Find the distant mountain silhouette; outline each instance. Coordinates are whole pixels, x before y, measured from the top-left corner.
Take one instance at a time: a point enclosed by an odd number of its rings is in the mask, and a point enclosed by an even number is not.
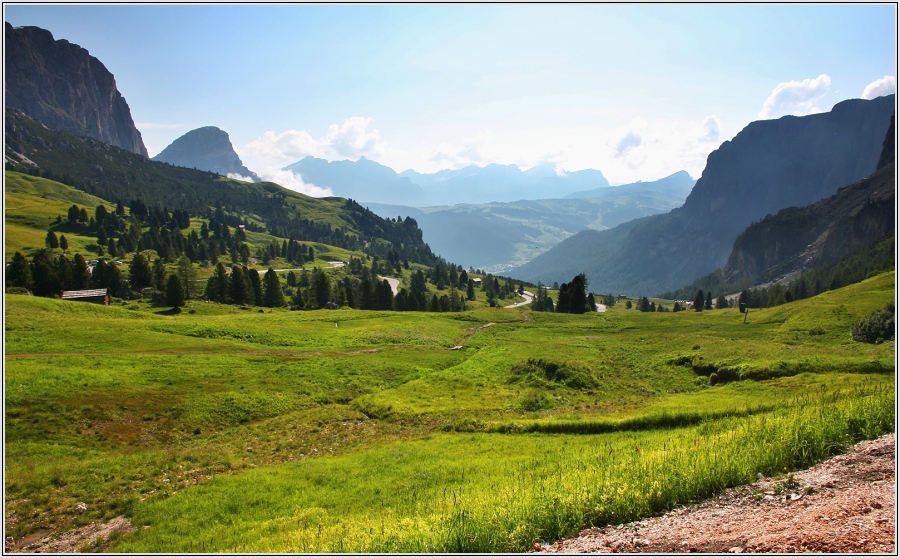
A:
[[[678,197],[686,197],[697,182],[687,172],[682,170],[658,180],[646,182],[641,181],[634,183],[617,186],[610,186],[595,188],[590,190],[574,192],[564,197],[568,198],[581,198],[586,199],[603,198],[644,191],[650,191],[663,193]]]
[[[303,181],[331,189],[335,195],[378,204],[396,204],[415,207],[438,206],[468,203],[510,202],[519,200],[560,198],[579,190],[609,186],[601,172],[591,169],[558,175],[553,164],[544,163],[523,171],[515,165],[490,164],[483,167],[472,165],[456,170],[444,170],[429,175],[410,170],[397,173],[392,169],[363,157],[358,161],[328,161],[309,156],[284,168],[302,176]]]
[[[215,172],[221,175],[236,174],[249,179],[254,182],[259,182],[260,178],[254,173],[245,167],[237,154],[234,150],[227,133],[217,127],[207,126],[190,131],[178,138],[157,155],[151,159],[155,161],[164,162],[177,166]]]
[[[328,160],[308,156],[284,168],[301,177],[305,183],[313,184],[322,188],[330,188],[335,196],[364,201],[377,201],[381,203],[415,204],[422,194],[421,188],[413,184],[408,178],[399,176],[393,169],[362,157],[357,162],[346,160],[328,162]]]
[[[709,155],[705,169],[682,207],[668,213],[631,222],[607,231],[582,231],[534,260],[509,272],[513,276],[536,282],[566,281],[579,272],[586,272],[592,287],[601,292],[624,292],[634,295],[649,295],[680,287],[726,264],[736,237],[751,223],[787,207],[808,205],[836,193],[837,189],[865,177],[875,169],[894,107],[894,94],[872,100],[848,100],[835,105],[830,112],[801,117],[786,116],[779,119],[753,122]]]
[[[117,89],[114,77],[100,61],[83,48],[64,40],[55,40],[49,31],[33,26],[15,28],[5,22],[5,107],[20,110],[48,127],[78,135],[91,137],[144,156],[148,155],[140,133],[133,122],[129,106]]]

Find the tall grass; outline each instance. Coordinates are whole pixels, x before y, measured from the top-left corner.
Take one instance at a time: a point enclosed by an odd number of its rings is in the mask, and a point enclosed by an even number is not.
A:
[[[261,468],[236,478],[222,478],[192,491],[136,509],[135,522],[151,526],[122,541],[115,550],[129,552],[516,552],[530,548],[532,543],[573,535],[583,528],[631,521],[754,479],[757,473],[769,475],[802,467],[839,452],[858,439],[875,437],[894,428],[894,393],[890,385],[874,385],[849,392],[822,392],[804,395],[767,413],[710,420],[695,426],[665,431],[653,430],[577,437],[524,434],[448,434],[350,456],[309,462],[286,469]]]

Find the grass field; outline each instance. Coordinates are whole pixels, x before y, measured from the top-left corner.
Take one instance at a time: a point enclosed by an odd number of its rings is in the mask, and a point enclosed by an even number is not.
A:
[[[607,312],[573,316],[484,307],[461,313],[251,310],[197,301],[194,314],[165,315],[148,303],[106,307],[13,295],[6,295],[5,411],[6,535],[17,540],[42,528],[61,530],[125,514],[139,530],[112,540],[103,549],[118,552],[518,552],[589,526],[628,521],[754,478],[797,468],[894,428],[895,344],[860,344],[849,339],[852,323],[894,299],[895,273],[887,273],[840,290],[749,315],[746,325],[737,310],[646,314],[617,305]],[[88,506],[84,515],[72,511],[78,502]],[[726,383],[709,385],[713,371]]]

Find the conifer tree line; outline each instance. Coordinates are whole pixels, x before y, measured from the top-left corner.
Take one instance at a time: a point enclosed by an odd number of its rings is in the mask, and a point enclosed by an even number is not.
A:
[[[660,298],[682,298],[686,296],[685,291],[702,285],[703,290],[736,293],[745,293],[746,304],[748,308],[763,308],[776,306],[796,300],[800,300],[843,287],[863,280],[870,276],[895,268],[895,236],[890,237],[874,242],[836,260],[817,267],[803,270],[789,282],[784,285],[776,283],[767,287],[747,288],[753,281],[733,282],[726,280],[721,269],[700,279],[690,286],[671,292],[661,294]]]

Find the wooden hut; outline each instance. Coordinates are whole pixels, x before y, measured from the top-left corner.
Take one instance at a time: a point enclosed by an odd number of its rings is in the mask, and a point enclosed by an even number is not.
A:
[[[104,288],[102,289],[97,289],[70,291],[64,291],[62,294],[62,299],[65,300],[89,302],[98,304],[109,305],[108,289]]]

